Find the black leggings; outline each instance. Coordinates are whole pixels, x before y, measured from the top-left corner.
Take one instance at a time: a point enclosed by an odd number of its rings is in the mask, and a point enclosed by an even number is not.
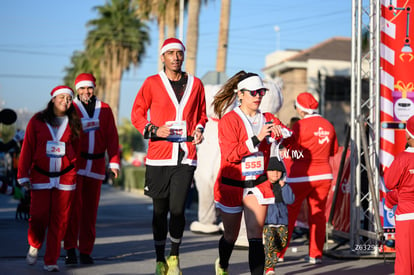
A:
[[[157,242],[166,240],[167,234],[169,232],[171,237],[179,242],[183,235],[185,224],[185,206],[187,195],[192,183],[195,167],[183,165],[182,166],[175,168],[171,174],[169,186],[169,195],[165,198],[153,198],[153,221],[152,223],[154,240]],[[170,218],[168,222],[168,212],[170,214]]]

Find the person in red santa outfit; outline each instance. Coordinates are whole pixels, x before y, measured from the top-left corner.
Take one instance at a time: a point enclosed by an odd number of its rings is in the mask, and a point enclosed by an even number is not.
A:
[[[185,204],[187,195],[193,180],[194,172],[197,164],[196,145],[202,142],[204,128],[207,121],[204,87],[201,80],[192,75],[181,70],[184,59],[185,46],[179,39],[169,38],[164,41],[160,51],[160,58],[164,65],[164,69],[157,74],[147,78],[139,90],[133,105],[131,116],[132,123],[144,137],[150,139],[146,159],[146,177],[144,191],[153,200],[153,234],[156,256],[156,274],[181,274],[179,263],[179,249],[185,226]],[[168,231],[170,235],[171,245],[170,255],[166,261],[164,253]],[[168,222],[168,213],[170,217]]]
[[[395,240],[396,256],[394,268],[396,275],[410,275],[414,274],[414,233],[413,229],[414,225],[414,141],[414,116],[411,116],[406,123],[406,137],[408,146],[403,152],[399,153],[386,171],[384,175],[385,186],[390,190],[386,196],[386,207],[391,208],[397,204],[395,215]]]
[[[69,86],[56,86],[51,93],[52,98],[44,110],[34,115],[29,122],[26,131],[19,161],[17,180],[20,185],[31,191],[30,220],[29,218],[28,241],[30,246],[26,258],[27,263],[32,265],[36,263],[39,251],[44,241],[47,231],[46,249],[44,257],[44,269],[48,271],[60,271],[57,262],[60,255],[61,243],[66,230],[70,211],[76,188],[76,162],[79,154],[80,142],[79,138],[81,129],[80,122],[72,103],[73,91]]]
[[[303,201],[306,200],[308,205],[309,245],[309,255],[304,259],[312,264],[317,264],[322,263],[322,255],[325,236],[326,223],[325,212],[326,202],[331,182],[333,178],[332,169],[329,163],[329,158],[335,154],[338,150],[338,145],[336,133],[333,125],[327,120],[317,113],[318,107],[318,102],[311,93],[305,92],[298,95],[295,102],[295,108],[301,119],[294,124],[292,128],[293,133],[292,137],[283,141],[283,145],[286,146],[292,161],[291,166],[286,181],[291,187],[295,196],[295,203],[288,205],[288,240],[290,241],[296,220],[300,211]],[[287,246],[282,252],[278,254],[279,260],[283,261]]]
[[[215,96],[213,103],[215,113],[220,119],[218,125],[218,136],[221,155],[220,168],[214,187],[214,201],[223,222],[224,232],[218,243],[219,255],[215,263],[215,275],[228,275],[229,260],[239,234],[243,213],[244,213],[249,250],[248,256],[250,272],[254,275],[262,275],[264,271],[265,258],[263,240],[263,231],[268,205],[275,202],[272,184],[268,179],[266,175],[271,149],[271,145],[275,138],[280,139],[284,133],[291,133],[273,114],[260,112],[259,107],[267,90],[263,84],[262,80],[257,74],[240,71],[228,80]],[[233,104],[237,97],[241,104],[229,112],[225,114],[226,109]]]
[[[74,105],[82,123],[81,142],[81,148],[80,157],[78,161],[77,189],[72,211],[70,217],[70,222],[64,240],[64,249],[66,249],[66,254],[65,263],[69,265],[77,264],[76,248],[79,249],[81,264],[93,264],[94,262],[91,256],[96,236],[96,221],[102,183],[105,178],[106,172],[106,163],[105,154],[108,154],[109,164],[109,168],[116,179],[118,177],[120,168],[119,143],[118,134],[113,114],[109,105],[101,101],[94,95],[95,87],[95,77],[89,73],[80,73],[75,80],[75,87],[78,94],[74,101]]]

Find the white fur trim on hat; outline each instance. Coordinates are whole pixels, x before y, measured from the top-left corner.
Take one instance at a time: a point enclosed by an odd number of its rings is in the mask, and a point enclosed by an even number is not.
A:
[[[184,46],[180,43],[171,43],[167,44],[161,48],[160,56],[161,55],[163,54],[169,50],[174,49],[176,49],[180,50],[184,52],[185,50]]]
[[[312,114],[317,112],[317,109],[312,109],[306,108],[301,105],[297,102],[295,103],[296,107],[305,112],[309,114]]]
[[[264,85],[262,80],[259,76],[255,75],[254,75],[244,79],[237,84],[237,89],[240,90],[245,89],[251,91],[262,89],[264,89],[268,90]]]
[[[75,87],[76,89],[77,90],[82,87],[95,87],[95,85],[93,81],[88,80],[84,80],[82,81],[78,81],[80,82],[76,83]]]
[[[412,116],[407,120],[406,125],[406,131],[413,140],[414,138],[414,116]]]
[[[63,94],[67,94],[73,97],[73,91],[71,89],[65,88],[62,88],[55,90],[52,95],[52,98],[57,96],[58,95]]]

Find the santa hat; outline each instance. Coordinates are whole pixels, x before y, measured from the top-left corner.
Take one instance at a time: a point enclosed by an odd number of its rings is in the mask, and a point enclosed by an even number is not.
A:
[[[414,138],[414,116],[412,116],[407,120],[406,125],[406,131],[413,140]]]
[[[185,51],[185,47],[183,43],[178,39],[174,38],[169,38],[165,40],[162,46],[160,51],[160,55],[164,54],[167,51],[172,49],[176,49],[180,50],[184,52]]]
[[[71,88],[67,86],[62,85],[54,88],[51,92],[51,94],[52,98],[58,95],[63,94],[67,94],[73,97],[74,93],[72,89]]]
[[[313,113],[317,112],[318,108],[318,102],[312,94],[308,92],[305,92],[298,95],[295,102],[295,106],[301,110],[309,114],[313,114]]]
[[[88,73],[82,73],[78,75],[75,80],[75,86],[76,90],[77,90],[82,87],[95,87],[95,83],[96,79],[95,78],[92,74]]]

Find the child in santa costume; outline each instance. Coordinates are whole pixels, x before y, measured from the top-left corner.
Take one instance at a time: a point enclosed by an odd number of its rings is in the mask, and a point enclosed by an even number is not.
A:
[[[60,271],[57,262],[60,255],[61,243],[65,233],[68,221],[70,209],[76,188],[76,163],[79,151],[80,122],[72,103],[73,95],[72,88],[65,86],[58,86],[51,91],[51,97],[46,109],[34,115],[28,123],[21,152],[17,176],[19,184],[30,190],[31,194],[30,216],[28,234],[29,249],[26,259],[28,264],[33,265],[37,262],[38,252],[46,238],[46,249],[44,257],[44,270],[49,271]]]
[[[386,207],[391,208],[397,204],[395,215],[395,241],[396,255],[394,271],[396,275],[410,275],[414,274],[414,189],[414,116],[411,116],[406,123],[406,136],[408,148],[397,155],[389,168],[385,172],[384,176],[385,186],[390,190],[387,194],[386,199]]]

